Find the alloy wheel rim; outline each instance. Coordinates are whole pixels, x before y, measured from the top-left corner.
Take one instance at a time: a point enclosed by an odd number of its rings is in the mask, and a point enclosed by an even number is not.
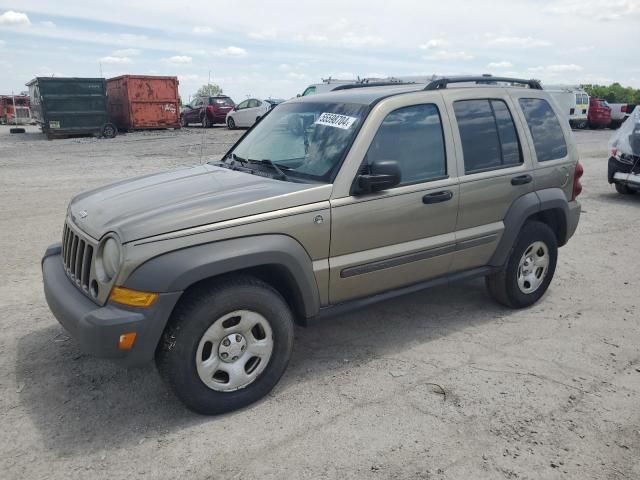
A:
[[[546,244],[541,241],[535,241],[525,251],[522,256],[519,263],[517,273],[517,281],[520,291],[525,294],[531,294],[538,290],[544,281],[548,272],[550,260],[549,250]]]
[[[272,355],[274,346],[272,330],[266,318],[257,312],[246,310],[238,310],[229,313],[217,319],[204,333],[197,348],[195,360],[198,374],[202,382],[209,388],[216,391],[227,392],[238,390],[246,387],[255,381],[267,366]]]

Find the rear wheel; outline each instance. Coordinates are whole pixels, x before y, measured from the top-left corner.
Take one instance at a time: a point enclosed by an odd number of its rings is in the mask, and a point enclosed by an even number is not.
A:
[[[157,361],[159,369],[176,394],[190,409],[203,414],[218,414],[228,412],[253,403],[268,393],[280,379],[288,364],[293,344],[293,316],[287,304],[278,292],[264,282],[248,276],[226,278],[224,284],[200,288],[188,294],[173,314],[157,353]]]
[[[116,127],[112,124],[108,123],[103,126],[101,134],[102,133],[103,138],[113,138],[117,135],[117,131]]]
[[[230,130],[232,130],[236,128],[236,125],[234,119],[231,117],[230,116],[227,120],[227,125]]]
[[[619,183],[614,183],[617,192],[624,195],[631,195],[635,193],[635,191],[629,188],[627,185]]]
[[[555,234],[546,224],[536,221],[526,222],[522,229],[505,267],[500,271],[486,277],[486,284],[489,292],[493,298],[504,305],[514,308],[524,308],[536,303],[545,293],[554,275],[557,261],[557,240]]]

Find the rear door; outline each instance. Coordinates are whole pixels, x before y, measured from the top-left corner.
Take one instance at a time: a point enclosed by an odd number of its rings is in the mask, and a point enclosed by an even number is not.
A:
[[[446,96],[448,110],[453,123],[460,178],[460,201],[456,232],[457,251],[451,267],[452,273],[486,265],[495,250],[504,229],[503,219],[515,199],[533,190],[532,164],[530,152],[524,136],[523,128],[514,112],[515,106],[504,88],[474,88],[470,89],[451,90]]]
[[[458,181],[451,133],[440,93],[430,93],[394,97],[381,104],[370,114],[358,147],[353,147],[348,159],[334,185],[331,220],[330,275],[330,303],[334,304],[442,276],[448,272],[454,249],[454,232],[458,206]],[[402,172],[401,184],[384,191],[372,193],[358,193],[353,186],[358,174],[366,172],[370,164],[380,160],[396,160]]]
[[[525,134],[528,141],[533,147],[532,154],[535,182],[535,187],[537,191],[549,188],[562,188],[567,199],[571,198],[573,187],[572,178],[575,166],[576,150],[572,155],[572,143],[567,141],[572,135],[571,130],[560,121],[559,114],[552,103],[548,101],[541,92],[523,91],[512,95],[519,108],[519,114],[525,127]]]

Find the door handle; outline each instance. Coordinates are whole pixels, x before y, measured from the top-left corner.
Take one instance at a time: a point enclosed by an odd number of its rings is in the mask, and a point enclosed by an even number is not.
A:
[[[527,174],[523,175],[517,176],[511,179],[511,184],[515,186],[520,185],[524,185],[530,183],[533,179],[531,175]]]
[[[453,191],[444,190],[446,191],[441,191],[424,195],[421,201],[425,204],[432,204],[447,201],[453,198]]]

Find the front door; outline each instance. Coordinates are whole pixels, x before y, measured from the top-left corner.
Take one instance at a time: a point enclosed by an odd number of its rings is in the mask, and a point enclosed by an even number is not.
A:
[[[396,98],[384,104],[385,111],[377,112],[378,129],[361,161],[359,172],[365,173],[369,165],[379,160],[396,160],[400,166],[402,177],[400,185],[382,192],[362,193],[352,189],[351,195],[331,199],[331,240],[329,264],[330,272],[330,303],[334,304],[441,276],[448,272],[455,247],[455,227],[458,204],[458,181],[456,175],[455,156],[448,153],[451,143],[449,125],[441,119],[443,108],[440,96],[430,95],[425,103],[409,104],[410,98]]]

